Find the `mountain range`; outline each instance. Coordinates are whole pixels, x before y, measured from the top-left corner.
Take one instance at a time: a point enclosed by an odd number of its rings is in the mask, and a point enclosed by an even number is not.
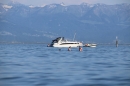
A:
[[[72,40],[73,39],[75,32],[76,34],[75,40],[82,41],[85,43],[91,42],[96,43],[114,43],[115,41],[116,36],[118,36],[119,42],[122,43],[130,43],[130,4],[125,4],[127,3],[121,4],[109,5],[103,4],[97,3],[99,4],[91,4],[83,3],[79,5],[71,5],[67,6],[64,4],[53,4],[41,6],[29,6],[18,3],[14,3],[4,4],[0,3],[0,42],[43,42],[47,43],[56,38],[57,37],[64,37],[68,39],[68,40]]]

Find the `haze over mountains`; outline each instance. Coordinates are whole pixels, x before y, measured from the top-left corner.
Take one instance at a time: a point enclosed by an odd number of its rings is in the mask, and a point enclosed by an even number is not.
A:
[[[0,42],[51,42],[51,40],[55,38],[60,36],[64,37],[68,39],[73,39],[74,34],[76,33],[76,40],[85,42],[108,43],[113,43],[117,35],[121,43],[130,43],[130,4],[118,4],[114,5],[98,4],[91,5],[86,3],[82,3],[81,5],[71,5],[67,6],[62,3],[63,4],[52,4],[39,7],[29,6],[24,5],[19,3],[11,3],[7,4],[0,4]]]

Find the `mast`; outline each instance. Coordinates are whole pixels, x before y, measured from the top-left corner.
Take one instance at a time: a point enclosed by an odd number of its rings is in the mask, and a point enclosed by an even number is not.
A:
[[[75,32],[73,40],[74,41],[76,34]]]

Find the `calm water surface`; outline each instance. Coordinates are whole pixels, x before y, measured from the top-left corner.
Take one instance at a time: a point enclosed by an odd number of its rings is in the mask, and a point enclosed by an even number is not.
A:
[[[67,48],[62,48],[59,52],[58,48],[54,48],[46,47],[45,45],[37,44],[14,44],[10,45],[2,44],[0,46],[0,86],[130,86],[130,46],[120,46],[117,48],[114,46],[98,46],[94,48],[83,47],[83,51],[81,52],[78,51],[78,48],[72,48],[72,51],[67,51]]]

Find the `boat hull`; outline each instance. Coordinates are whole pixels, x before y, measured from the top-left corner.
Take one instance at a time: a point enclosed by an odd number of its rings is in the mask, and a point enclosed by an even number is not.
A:
[[[66,44],[64,45],[60,44],[56,44],[49,46],[52,47],[76,47],[83,46],[81,42],[80,44]]]
[[[82,45],[52,45],[54,46],[50,46],[53,47],[78,47]]]

